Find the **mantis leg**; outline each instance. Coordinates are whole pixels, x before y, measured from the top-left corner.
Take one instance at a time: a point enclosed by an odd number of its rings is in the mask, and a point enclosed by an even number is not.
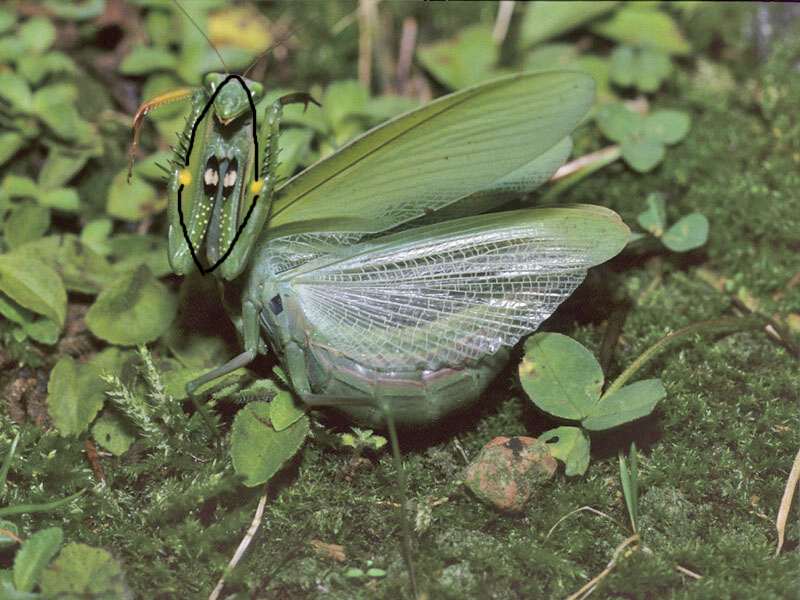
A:
[[[258,315],[256,307],[251,302],[245,302],[243,307],[242,324],[244,339],[244,343],[246,350],[226,363],[208,372],[186,384],[186,391],[192,397],[195,391],[202,385],[232,372],[251,363],[256,357],[258,353]]]
[[[379,398],[372,398],[354,399],[327,395],[311,394],[300,394],[302,401],[310,407],[333,407],[347,404],[352,405],[357,404],[361,405],[378,406],[383,413],[390,438],[394,467],[398,474],[398,496],[400,507],[400,518],[403,556],[409,576],[414,599],[418,597],[416,577],[412,556],[411,531],[408,516],[408,494],[406,477],[402,459],[394,416],[388,402]]]
[[[191,397],[197,389],[202,385],[232,372],[251,363],[256,358],[256,352],[253,350],[248,350],[238,355],[228,362],[221,366],[214,369],[191,381],[186,384],[186,390]]]
[[[294,93],[287,94],[279,98],[276,102],[280,103],[283,106],[295,103],[304,103],[304,111],[307,110],[308,104],[312,103],[321,108],[321,104],[316,100],[307,92],[296,92]]]
[[[142,104],[137,111],[133,120],[133,138],[129,153],[129,157],[128,182],[130,182],[135,157],[139,142],[140,131],[146,115],[151,111],[163,105],[178,101],[182,101],[190,98],[196,90],[193,88],[180,88],[160,95]]]

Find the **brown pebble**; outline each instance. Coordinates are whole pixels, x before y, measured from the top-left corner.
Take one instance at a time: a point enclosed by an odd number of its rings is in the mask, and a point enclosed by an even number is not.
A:
[[[510,512],[521,512],[535,490],[537,485],[551,478],[555,473],[557,466],[556,460],[551,456],[547,445],[532,437],[500,437],[493,439],[484,446],[475,460],[466,468],[465,483],[478,499],[503,511]]]

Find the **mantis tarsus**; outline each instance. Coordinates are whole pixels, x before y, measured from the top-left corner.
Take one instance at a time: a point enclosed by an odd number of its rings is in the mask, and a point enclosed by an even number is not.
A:
[[[546,181],[569,156],[569,134],[589,109],[594,91],[591,77],[579,72],[550,71],[512,75],[456,92],[378,126],[276,188],[275,179],[282,108],[287,103],[313,101],[307,94],[288,95],[272,104],[262,116],[250,109],[263,95],[263,85],[248,79],[216,73],[205,76],[203,88],[171,93],[144,104],[139,114],[180,97],[193,103],[169,180],[169,261],[176,274],[187,274],[199,268],[225,282],[225,298],[245,347],[238,357],[189,384],[189,391],[251,362],[260,353],[273,352],[278,358],[296,395],[310,407],[331,406],[370,426],[388,424],[395,442],[394,423],[416,425],[433,422],[478,397],[507,360],[509,348],[540,325],[581,282],[587,269],[613,257],[625,246],[629,230],[613,211],[590,205],[485,213]]]

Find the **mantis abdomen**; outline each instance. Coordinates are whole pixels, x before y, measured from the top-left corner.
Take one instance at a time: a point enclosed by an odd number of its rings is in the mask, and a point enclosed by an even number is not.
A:
[[[456,410],[465,407],[478,398],[507,362],[509,353],[506,347],[485,356],[474,365],[459,367],[445,367],[434,370],[420,369],[409,371],[381,371],[371,368],[319,346],[308,346],[302,349],[306,371],[312,395],[306,402],[324,404],[324,398],[330,398],[332,406],[348,415],[358,423],[377,428],[385,425],[385,415],[379,403],[384,403],[392,412],[397,423],[403,425],[431,425]]]

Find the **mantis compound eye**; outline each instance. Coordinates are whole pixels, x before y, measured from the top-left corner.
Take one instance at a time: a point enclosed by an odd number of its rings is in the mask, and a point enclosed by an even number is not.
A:
[[[280,315],[283,311],[283,305],[281,297],[279,295],[275,295],[269,302],[269,306],[274,315]]]

